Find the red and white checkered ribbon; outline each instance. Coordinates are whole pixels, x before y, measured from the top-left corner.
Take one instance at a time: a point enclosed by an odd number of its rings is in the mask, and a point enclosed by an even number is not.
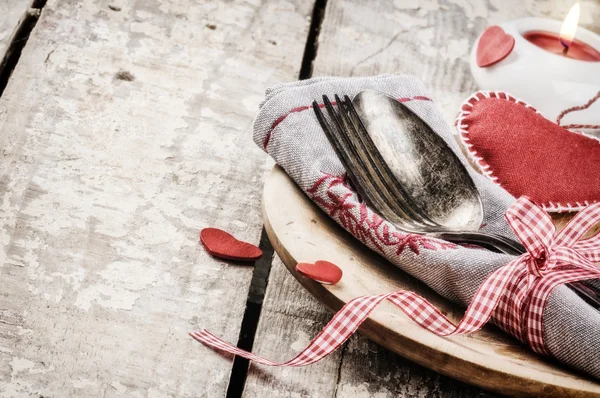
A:
[[[441,336],[449,336],[476,332],[492,317],[497,324],[522,341],[527,343],[538,353],[548,354],[543,341],[543,313],[546,301],[552,290],[561,284],[600,277],[600,270],[593,262],[600,262],[600,234],[587,239],[581,239],[586,232],[600,221],[600,203],[588,207],[576,215],[558,235],[549,215],[526,198],[521,198],[506,212],[506,218],[528,252],[492,273],[479,288],[459,324],[455,325],[426,300],[413,292],[403,291],[355,298],[343,306],[315,339],[296,357],[284,363],[273,362],[231,345],[205,330],[189,333],[192,337],[210,347],[231,353],[265,365],[274,366],[305,366],[320,360],[334,351],[350,337],[375,308],[384,300],[388,300],[399,308],[414,321],[431,332]]]

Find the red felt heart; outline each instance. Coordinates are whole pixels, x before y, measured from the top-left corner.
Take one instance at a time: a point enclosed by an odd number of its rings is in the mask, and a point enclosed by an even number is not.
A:
[[[327,261],[317,261],[314,263],[298,263],[296,267],[296,271],[309,278],[324,284],[335,284],[341,280],[343,272],[337,265]]]
[[[230,234],[222,230],[214,228],[205,228],[200,233],[200,240],[208,252],[213,256],[224,259],[240,261],[252,261],[262,257],[262,251],[257,247],[249,243],[240,241]]]
[[[479,67],[488,67],[506,58],[512,51],[516,40],[510,35],[505,33],[501,27],[497,26],[491,26],[485,30],[479,40],[476,55],[476,62]]]
[[[477,92],[463,104],[456,123],[460,133],[460,137],[472,161],[478,165],[481,171],[516,197],[527,196],[548,211],[579,210],[590,204],[600,202],[600,141],[577,132],[570,131],[545,118],[530,106],[504,93],[498,92]]]

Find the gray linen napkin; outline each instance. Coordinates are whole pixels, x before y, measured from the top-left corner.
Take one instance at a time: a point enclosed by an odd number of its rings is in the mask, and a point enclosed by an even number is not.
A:
[[[326,138],[312,110],[311,103],[316,99],[321,102],[322,95],[346,94],[351,97],[365,89],[377,90],[400,100],[424,120],[438,133],[463,161],[480,192],[484,207],[484,223],[481,231],[497,233],[515,238],[504,218],[505,211],[516,199],[470,167],[453,137],[451,130],[428,95],[422,83],[413,76],[382,75],[368,78],[347,78],[325,77],[278,85],[268,90],[254,123],[253,139],[256,144],[274,158],[303,191],[336,221],[370,248],[381,254],[398,267],[426,283],[441,295],[455,302],[467,305],[480,285],[490,273],[512,260],[513,256],[464,247],[444,248],[444,242],[432,239],[405,241],[394,238],[395,227],[386,221],[374,226],[379,232],[375,238],[365,233],[365,229],[357,228],[356,223],[361,217],[356,193],[335,176],[345,176],[345,170]],[[600,313],[587,304],[565,286],[558,286],[550,296],[544,314],[544,333],[547,346],[552,355],[566,364],[600,378]],[[349,204],[344,213],[331,205],[331,198],[344,197],[344,203]]]

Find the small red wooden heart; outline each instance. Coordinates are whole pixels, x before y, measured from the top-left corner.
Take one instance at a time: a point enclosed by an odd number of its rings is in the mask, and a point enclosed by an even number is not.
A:
[[[296,271],[307,277],[323,284],[335,284],[341,280],[343,272],[338,266],[330,262],[321,260],[314,263],[298,263],[296,267]]]
[[[239,261],[252,261],[262,257],[262,251],[257,247],[249,243],[240,241],[230,234],[222,230],[215,228],[205,228],[200,233],[200,240],[207,250],[212,256],[224,259]]]
[[[485,30],[479,40],[476,55],[476,62],[479,67],[488,67],[506,58],[512,51],[516,40],[510,35],[505,33],[501,27],[497,26],[491,26]]]
[[[516,197],[527,196],[548,211],[579,210],[590,204],[600,201],[600,141],[577,132],[570,131],[545,118],[531,107],[504,93],[492,92],[484,93],[478,92],[464,103],[457,119],[457,124],[462,142],[471,158],[479,167],[481,171]]]

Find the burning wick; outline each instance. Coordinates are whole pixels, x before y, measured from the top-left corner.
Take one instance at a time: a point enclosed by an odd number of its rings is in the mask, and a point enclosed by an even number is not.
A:
[[[563,50],[562,54],[565,55],[567,54],[570,46],[574,39],[579,19],[580,13],[580,5],[581,4],[577,3],[572,6],[562,26],[560,33],[560,42],[563,46]]]

